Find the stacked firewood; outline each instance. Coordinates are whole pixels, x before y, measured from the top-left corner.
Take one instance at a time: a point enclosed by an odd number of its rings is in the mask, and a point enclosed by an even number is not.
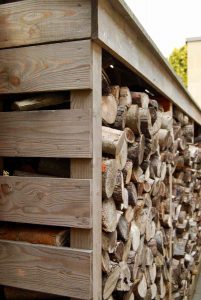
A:
[[[172,272],[172,276],[173,292],[172,299],[188,299],[190,288],[194,279],[198,272],[198,265],[200,260],[201,240],[201,156],[201,149],[193,145],[193,124],[191,124],[187,116],[177,109],[174,110],[174,123],[173,127],[174,131],[174,147],[173,151],[175,159],[173,178],[173,249]]]
[[[156,100],[150,99],[146,93],[132,92],[126,87],[112,86],[109,94],[102,97],[102,149],[103,153],[102,166],[102,192],[103,196],[102,211],[102,260],[103,282],[103,299],[120,299],[124,300],[141,299],[167,299],[169,295],[171,246],[171,196],[169,186],[171,167],[173,156],[171,152],[173,145],[172,117],[171,112],[165,112]]]

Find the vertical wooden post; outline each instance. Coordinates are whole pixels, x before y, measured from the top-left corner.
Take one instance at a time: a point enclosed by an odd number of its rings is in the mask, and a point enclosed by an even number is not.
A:
[[[171,219],[170,238],[169,249],[170,267],[170,275],[169,292],[169,300],[172,300],[172,258],[173,252],[172,254],[173,238],[173,214],[172,197],[172,168],[170,164],[168,165],[169,169],[169,188],[170,206],[170,213]]]
[[[101,169],[102,149],[101,126],[101,92],[102,90],[101,86],[102,52],[100,47],[96,44],[92,42],[92,91],[80,91],[71,93],[71,109],[82,108],[91,108],[91,133],[93,157],[92,159],[71,159],[71,178],[89,178],[93,180],[92,189],[92,204],[93,228],[90,230],[71,229],[71,247],[90,249],[93,249],[93,276],[92,289],[93,299],[100,300],[102,299],[102,285],[101,262],[101,211],[102,207],[101,184]]]
[[[172,168],[171,164],[168,165],[169,171],[169,193],[170,203],[169,201],[170,206],[169,210],[170,210],[171,221],[170,236],[169,250],[170,266],[170,275],[169,292],[169,300],[172,300],[172,263],[173,253],[172,249],[173,245],[173,211],[172,194]],[[173,121],[173,105],[170,101],[170,105],[169,109],[170,113]],[[171,133],[173,136],[173,128],[172,126]]]

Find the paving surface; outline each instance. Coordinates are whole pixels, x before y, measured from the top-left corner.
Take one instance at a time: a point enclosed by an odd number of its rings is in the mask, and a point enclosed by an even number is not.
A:
[[[194,300],[201,300],[201,275],[200,275],[197,282],[195,293],[193,299]]]

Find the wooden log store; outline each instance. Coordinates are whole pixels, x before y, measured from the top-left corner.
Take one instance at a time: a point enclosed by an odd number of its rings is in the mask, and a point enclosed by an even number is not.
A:
[[[0,166],[1,170],[0,183],[0,299],[10,300],[37,299],[117,300],[150,299],[191,299],[200,269],[201,227],[201,149],[195,139],[200,135],[201,112],[192,98],[123,0],[38,0],[8,1],[0,0]]]

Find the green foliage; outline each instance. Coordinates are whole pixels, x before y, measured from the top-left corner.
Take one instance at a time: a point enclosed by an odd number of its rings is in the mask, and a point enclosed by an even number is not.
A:
[[[187,47],[186,45],[178,49],[175,48],[169,58],[169,62],[172,66],[175,71],[179,76],[182,80],[185,86],[187,87]]]

